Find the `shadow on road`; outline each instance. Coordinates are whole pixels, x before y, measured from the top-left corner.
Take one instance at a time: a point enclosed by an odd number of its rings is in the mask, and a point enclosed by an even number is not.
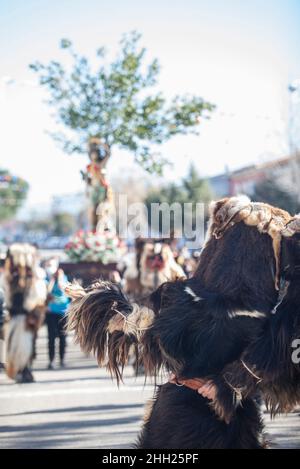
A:
[[[0,417],[4,416],[8,417],[17,416],[27,415],[55,413],[66,413],[68,414],[74,412],[74,413],[79,412],[102,412],[119,410],[124,409],[128,409],[143,408],[143,404],[113,404],[109,405],[103,405],[87,406],[83,406],[64,408],[59,409],[57,408],[53,409],[49,409],[34,411],[22,412],[6,414],[0,414]],[[1,430],[6,427],[0,427],[0,431]]]

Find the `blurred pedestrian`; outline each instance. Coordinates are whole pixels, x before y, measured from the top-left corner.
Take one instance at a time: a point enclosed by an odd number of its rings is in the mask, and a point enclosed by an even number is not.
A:
[[[48,287],[48,303],[46,319],[48,330],[48,348],[49,360],[48,369],[53,369],[53,364],[55,356],[55,341],[57,337],[59,340],[59,350],[60,366],[62,367],[66,366],[64,361],[66,345],[65,316],[70,300],[65,294],[64,289],[68,281],[68,280],[63,270],[59,268],[56,259],[49,262],[47,270],[49,282]]]

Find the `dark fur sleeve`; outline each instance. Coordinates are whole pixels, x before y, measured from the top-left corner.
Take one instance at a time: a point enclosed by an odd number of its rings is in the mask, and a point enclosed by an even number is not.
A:
[[[264,397],[266,405],[272,415],[279,413],[291,411],[294,407],[300,403],[300,369],[295,348],[300,335],[300,305],[298,301],[299,284],[296,289],[291,283],[288,293],[275,312],[266,323],[263,330],[256,340],[251,342],[242,355],[241,359],[226,366],[223,371],[221,377],[214,379],[217,386],[217,398],[213,405],[217,413],[227,419],[233,414],[236,404],[241,399],[260,391]]]
[[[216,388],[216,398],[210,404],[213,409],[219,418],[227,423],[231,421],[239,405],[242,405],[243,400],[250,396],[253,397],[260,391],[260,378],[249,369],[242,360],[238,360],[227,365],[221,374],[212,378]]]
[[[94,353],[100,365],[106,365],[110,372],[120,381],[122,377],[123,369],[131,352],[135,352],[137,364],[141,362],[143,353],[142,346],[142,340],[147,330],[151,327],[154,317],[154,312],[146,306],[131,304],[122,292],[119,287],[109,282],[97,282],[85,290],[79,286],[70,286],[65,290],[73,299],[68,312],[68,330],[74,331],[75,339],[80,345],[83,351]]]
[[[270,327],[268,334],[268,338],[269,350],[265,347],[261,346],[261,353],[263,349],[265,359],[262,361],[258,354],[259,350],[249,356],[250,361],[263,371],[262,388],[265,398],[268,407],[273,414],[291,411],[294,407],[300,403],[300,367],[297,361],[294,353],[295,349],[295,345],[300,337],[300,286],[298,282],[295,286],[292,281],[284,301],[279,306],[275,314],[271,316]]]

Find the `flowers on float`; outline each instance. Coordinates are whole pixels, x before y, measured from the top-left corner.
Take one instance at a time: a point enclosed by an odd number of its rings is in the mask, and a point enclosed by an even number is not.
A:
[[[120,255],[120,240],[116,235],[108,231],[103,232],[87,231],[87,232],[81,230],[74,234],[65,247],[65,251],[71,261],[78,262],[102,262],[103,264],[107,264],[111,262],[118,262]]]

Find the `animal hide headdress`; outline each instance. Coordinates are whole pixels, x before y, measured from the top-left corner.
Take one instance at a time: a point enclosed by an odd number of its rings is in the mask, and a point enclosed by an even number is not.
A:
[[[211,204],[210,208],[211,214],[211,218],[207,236],[212,236],[219,240],[224,235],[226,231],[241,221],[248,226],[256,227],[261,234],[267,233],[271,238],[273,247],[276,268],[275,281],[275,288],[279,290],[280,260],[280,249],[282,236],[287,236],[288,228],[292,218],[288,212],[265,203],[251,202],[247,196],[238,196],[240,197],[225,198]],[[290,229],[292,231],[292,224]]]
[[[11,314],[18,313],[17,311],[11,311],[16,295],[19,299],[17,308],[20,314],[24,308],[23,312],[30,312],[37,308],[44,306],[46,301],[47,293],[45,281],[41,277],[38,272],[37,255],[37,251],[35,247],[29,244],[16,243],[11,245],[7,253],[4,266],[3,286],[6,305]]]
[[[165,240],[157,239],[138,239],[136,242],[136,252],[131,264],[127,268],[124,273],[125,284],[125,288],[126,293],[131,294],[136,298],[148,295],[165,282],[185,277],[184,271],[175,260],[171,249],[169,245]]]

